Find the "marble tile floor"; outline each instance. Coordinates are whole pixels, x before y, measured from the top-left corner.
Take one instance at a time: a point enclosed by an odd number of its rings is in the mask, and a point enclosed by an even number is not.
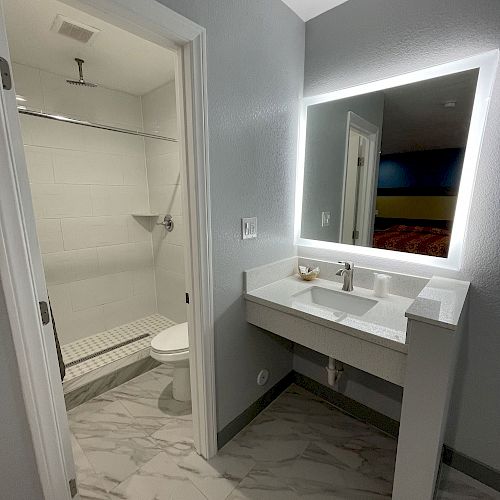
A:
[[[191,406],[171,399],[171,369],[162,365],[68,412],[81,500],[221,500],[368,499],[390,498],[396,447],[396,442],[382,433],[342,413],[329,404],[297,386],[292,386],[208,462],[197,455],[193,448]],[[438,499],[499,499],[498,494],[455,470],[445,467]]]

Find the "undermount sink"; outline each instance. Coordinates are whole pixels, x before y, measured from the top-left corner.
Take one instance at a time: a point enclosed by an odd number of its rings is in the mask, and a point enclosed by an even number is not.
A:
[[[357,316],[362,316],[378,303],[378,301],[353,295],[347,293],[315,286],[309,288],[293,295],[294,301],[304,304],[325,307],[334,311],[338,311],[342,313],[351,314]]]

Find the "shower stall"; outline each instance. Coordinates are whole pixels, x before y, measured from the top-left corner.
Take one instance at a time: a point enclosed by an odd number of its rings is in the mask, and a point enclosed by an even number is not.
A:
[[[41,68],[19,63],[12,64],[39,241],[49,295],[66,370],[63,386],[69,404],[81,402],[83,391],[86,399],[108,388],[110,378],[120,372],[120,382],[152,367],[156,363],[148,357],[151,337],[167,327],[186,321],[184,265],[184,231],[176,106],[175,80],[166,81],[158,87],[138,95],[93,84],[84,79],[82,70],[83,60],[76,57],[80,77],[75,81]],[[171,232],[163,222],[167,215],[171,216]]]

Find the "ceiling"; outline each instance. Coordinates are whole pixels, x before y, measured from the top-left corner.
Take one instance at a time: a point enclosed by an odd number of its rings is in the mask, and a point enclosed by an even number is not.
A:
[[[78,77],[75,56],[84,59],[84,75],[86,79],[107,88],[123,91],[135,95],[142,95],[174,79],[175,73],[175,56],[174,52],[139,37],[69,6],[55,0],[3,0],[6,25],[11,57],[14,62],[21,63],[70,78]],[[50,30],[57,13],[73,20],[101,30],[87,45]]]
[[[464,72],[393,88],[384,91],[384,109],[382,143],[382,154],[424,150],[454,148],[462,148],[466,145],[478,74],[478,70],[470,70]],[[445,107],[444,104],[451,101],[456,103],[454,107]]]
[[[307,21],[339,5],[347,1],[348,0],[281,0],[287,5],[303,20]]]

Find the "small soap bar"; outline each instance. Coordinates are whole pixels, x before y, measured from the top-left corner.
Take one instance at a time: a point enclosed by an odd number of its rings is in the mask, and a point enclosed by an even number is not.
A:
[[[319,267],[314,268],[314,269],[304,266],[299,266],[299,275],[302,279],[307,281],[311,281],[315,279],[319,276],[320,271]]]
[[[379,273],[374,273],[374,288],[373,288],[375,296],[383,298],[389,296],[389,283],[392,277],[388,275]]]

